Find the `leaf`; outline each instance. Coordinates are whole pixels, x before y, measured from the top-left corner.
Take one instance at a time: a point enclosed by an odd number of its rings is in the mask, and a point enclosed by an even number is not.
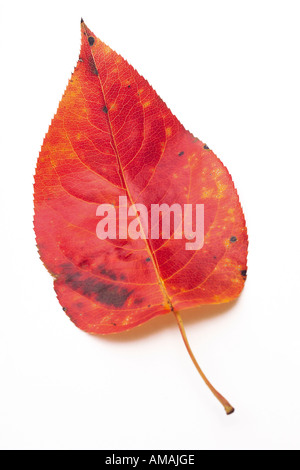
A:
[[[186,338],[178,312],[198,305],[227,302],[239,297],[246,279],[247,235],[243,213],[231,176],[222,163],[208,147],[184,128],[144,78],[120,56],[97,38],[82,21],[81,27],[82,41],[79,59],[42,146],[35,175],[35,215],[34,224],[38,249],[43,263],[55,279],[54,284],[58,299],[70,319],[81,329],[94,334],[108,334],[130,329],[158,315],[175,312],[182,334]],[[196,250],[186,250],[186,239],[176,239],[174,227],[170,239],[98,239],[96,232],[99,218],[96,214],[99,204],[109,204],[118,209],[120,197],[126,198],[128,205],[144,204],[150,214],[152,204],[205,204],[204,247]]]

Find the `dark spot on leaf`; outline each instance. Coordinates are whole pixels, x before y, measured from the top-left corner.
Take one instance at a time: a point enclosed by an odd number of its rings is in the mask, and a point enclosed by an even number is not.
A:
[[[123,274],[120,275],[120,280],[125,281],[126,280],[126,276]]]
[[[84,21],[82,17],[81,19],[81,23],[85,22]]]
[[[233,235],[230,239],[230,242],[233,243],[237,241],[237,238],[234,236]]]
[[[64,307],[62,308],[65,313],[67,310],[67,309],[68,308]]]
[[[205,143],[204,148],[204,149],[209,150],[209,148]]]
[[[88,41],[90,45],[90,46],[94,46],[93,45],[95,41],[94,37],[90,36],[88,39]]]
[[[105,106],[102,108],[103,112],[107,114],[108,113],[108,109],[107,106]]]
[[[184,151],[182,151],[177,155],[179,156],[183,156],[184,155]]]
[[[149,308],[152,306],[149,304],[148,307]]]
[[[106,276],[113,280],[117,280],[117,276],[116,275],[112,270],[108,270],[102,265],[100,265],[98,269],[99,269],[100,274],[103,274],[101,275]]]
[[[212,258],[217,259],[217,257],[215,256]]]
[[[89,63],[90,69],[92,74],[98,76],[98,71],[95,64],[93,57],[90,57],[89,59]]]
[[[142,298],[137,298],[134,300],[134,304],[137,305],[143,303],[144,299]]]
[[[241,273],[241,274],[245,279],[247,276],[247,270],[242,270]]]
[[[131,88],[131,85],[128,85],[128,88]]]
[[[84,269],[84,268],[88,268],[90,265],[90,263],[88,259],[84,259],[82,260],[78,263],[78,267]]]
[[[146,257],[146,262],[150,262],[151,260],[151,258],[149,256],[147,259]]]
[[[113,327],[114,326],[117,326],[116,323],[112,322]]]
[[[63,273],[64,281],[66,285],[75,291],[79,292],[82,295],[95,301],[118,308],[123,306],[128,298],[133,292],[127,289],[114,284],[111,284],[100,281],[94,277],[87,277],[82,273],[74,272],[73,266],[69,264],[63,264],[61,266]]]

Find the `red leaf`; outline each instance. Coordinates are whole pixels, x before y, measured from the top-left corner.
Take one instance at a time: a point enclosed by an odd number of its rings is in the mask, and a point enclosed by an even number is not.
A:
[[[79,60],[44,141],[38,162],[35,179],[35,229],[38,248],[42,260],[55,279],[54,285],[59,300],[67,314],[78,327],[90,333],[109,334],[132,328],[156,316],[203,304],[227,302],[237,297],[243,288],[246,276],[247,238],[244,216],[230,175],[222,163],[208,147],[184,128],[151,87],[125,60],[102,42],[82,22],[82,44]],[[95,232],[100,218],[95,215],[99,204],[111,204],[118,208],[120,195],[127,198],[128,206],[139,203],[145,205],[150,214],[152,204],[205,204],[204,247],[195,251],[185,249],[186,239],[174,239],[174,231],[170,239],[134,239],[99,240]]]

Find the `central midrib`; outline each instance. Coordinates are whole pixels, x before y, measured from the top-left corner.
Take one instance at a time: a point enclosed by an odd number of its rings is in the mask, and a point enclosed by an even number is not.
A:
[[[165,299],[165,302],[172,312],[174,309],[172,303],[165,286],[164,282],[160,273],[159,265],[157,259],[150,243],[148,239],[145,235],[145,232],[140,218],[136,209],[136,216],[138,219],[141,230],[145,244],[154,268],[160,288]],[[112,140],[112,145],[116,155],[119,167],[121,180],[131,204],[135,209],[135,204],[131,195],[124,173],[121,163],[120,157],[116,141],[114,135],[109,115],[109,111],[107,107],[107,117],[108,125],[110,133]],[[98,72],[99,83],[105,106],[107,105],[105,95],[99,74]],[[94,56],[90,46],[90,51],[95,67],[98,71]]]

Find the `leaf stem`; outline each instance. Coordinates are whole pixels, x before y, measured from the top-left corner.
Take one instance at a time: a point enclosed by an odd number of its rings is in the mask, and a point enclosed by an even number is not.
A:
[[[234,409],[226,399],[214,388],[205,375],[201,369],[192,351],[187,338],[184,326],[182,320],[181,316],[178,311],[173,310],[173,312],[177,321],[183,340],[187,350],[197,370],[204,381],[208,387],[215,396],[223,406],[225,410],[227,415],[233,414]]]

